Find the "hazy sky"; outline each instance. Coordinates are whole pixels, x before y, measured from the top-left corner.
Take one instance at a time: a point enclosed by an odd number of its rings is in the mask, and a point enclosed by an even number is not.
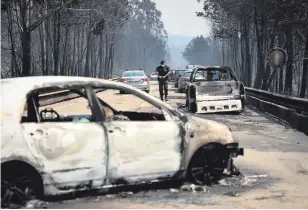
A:
[[[202,11],[202,3],[198,3],[197,0],[153,0],[156,4],[157,9],[162,12],[162,18],[165,28],[169,35],[183,35],[190,36],[203,35],[207,35],[210,29],[207,21],[200,17],[196,16],[195,12]]]

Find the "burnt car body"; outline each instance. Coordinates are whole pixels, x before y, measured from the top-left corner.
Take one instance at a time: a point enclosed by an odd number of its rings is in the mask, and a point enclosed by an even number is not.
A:
[[[177,88],[178,88],[179,80],[183,75],[184,74],[186,70],[178,70],[174,73],[176,74],[175,78],[175,82],[174,87]]]
[[[193,70],[193,72],[191,75],[189,83],[186,87],[186,103],[188,110],[194,113],[202,113],[225,112],[241,112],[245,106],[245,102],[246,98],[245,89],[243,83],[238,80],[232,69],[228,67],[212,66],[199,66]]]
[[[186,87],[189,82],[191,73],[194,71],[192,70],[189,70],[185,71],[183,75],[179,78],[178,83],[178,92],[181,93],[185,91],[186,89]]]
[[[16,198],[21,191],[30,196],[40,197],[44,195],[51,196],[92,189],[107,189],[119,186],[173,180],[183,181],[187,178],[198,184],[203,184],[215,179],[219,179],[225,169],[232,170],[232,158],[243,155],[243,149],[239,147],[239,143],[233,136],[230,129],[225,125],[212,121],[185,115],[154,97],[126,84],[100,79],[79,77],[57,76],[43,76],[39,77],[30,77],[6,79],[1,79],[2,102],[1,125],[1,160],[2,206],[8,202],[5,195],[9,194]],[[63,91],[69,90],[87,101],[92,115],[60,115],[57,111],[50,109],[44,109],[39,111],[46,101],[42,99],[48,92]],[[97,97],[94,90],[98,89],[102,91],[110,89],[128,92],[162,110],[161,114],[149,112],[123,111],[116,110],[105,101]]]

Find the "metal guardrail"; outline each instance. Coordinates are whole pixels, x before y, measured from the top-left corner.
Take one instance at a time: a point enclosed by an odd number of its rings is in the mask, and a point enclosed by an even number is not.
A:
[[[246,93],[247,97],[247,103],[251,106],[255,107],[262,112],[267,113],[278,118],[278,119],[282,120],[290,125],[297,130],[303,132],[308,136],[308,99],[299,98],[286,96],[261,90],[250,88],[245,88]]]
[[[62,102],[80,97],[81,96],[68,90],[64,90],[62,91],[57,91],[49,93],[40,94],[39,96],[40,106],[44,106],[51,105],[53,104]],[[117,81],[120,79],[118,78],[113,78],[108,80],[112,81]],[[103,90],[101,90],[96,90],[96,92],[99,92]]]
[[[308,99],[293,97],[282,95],[261,90],[250,88],[246,88],[245,86],[245,90],[247,95],[255,97],[265,101],[273,103],[290,109],[296,110],[296,112],[300,113],[307,112],[308,114]]]

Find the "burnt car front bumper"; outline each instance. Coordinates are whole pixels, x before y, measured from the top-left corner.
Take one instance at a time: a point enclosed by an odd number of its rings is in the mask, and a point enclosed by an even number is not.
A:
[[[239,156],[244,156],[244,149],[239,147],[239,144],[237,143],[229,143],[231,144],[226,144],[225,147],[230,158],[233,158]]]
[[[228,156],[227,165],[226,170],[227,168],[228,173],[237,174],[238,174],[238,171],[236,167],[234,166],[233,159],[234,158],[238,156],[244,156],[244,149],[239,147],[238,143],[230,143],[225,145],[225,150],[226,148]]]

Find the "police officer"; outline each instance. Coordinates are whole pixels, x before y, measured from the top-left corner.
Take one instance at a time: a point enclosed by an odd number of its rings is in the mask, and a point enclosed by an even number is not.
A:
[[[165,95],[165,101],[167,101],[168,91],[168,77],[171,73],[170,69],[166,64],[165,66],[165,61],[161,61],[161,65],[156,68],[156,72],[158,76],[159,87],[160,97],[163,102],[163,95]]]

